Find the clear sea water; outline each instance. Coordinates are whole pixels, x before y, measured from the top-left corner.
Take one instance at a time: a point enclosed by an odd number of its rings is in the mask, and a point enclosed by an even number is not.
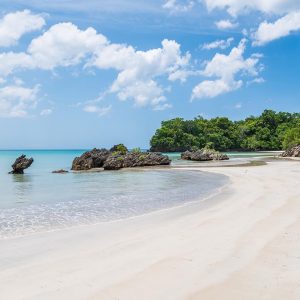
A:
[[[70,170],[73,158],[82,154],[85,150],[39,150],[19,151],[0,151],[0,238],[29,234],[40,231],[45,231],[73,226],[107,221],[134,216],[158,210],[183,204],[190,201],[202,200],[217,192],[229,180],[224,176],[198,171],[167,168],[136,169],[94,173],[85,173],[51,174],[53,170],[62,169]],[[34,164],[21,175],[14,175],[8,174],[11,165],[21,153],[34,158]],[[246,157],[252,157],[270,155],[270,153],[229,153],[233,161],[245,160]],[[172,166],[195,166],[204,164],[182,161],[179,154],[169,154],[172,160]]]
[[[94,173],[89,172],[61,174],[51,174],[53,170],[62,169],[70,169],[73,158],[82,154],[83,150],[34,150],[30,151],[0,151],[0,238],[30,234],[35,232],[46,231],[84,224],[96,223],[134,216],[158,210],[183,204],[190,201],[205,199],[210,195],[217,192],[228,180],[225,176],[206,173],[199,171],[187,171],[164,168],[136,169],[116,171],[109,171]],[[34,164],[21,175],[14,175],[8,174],[11,165],[21,153],[34,158]]]

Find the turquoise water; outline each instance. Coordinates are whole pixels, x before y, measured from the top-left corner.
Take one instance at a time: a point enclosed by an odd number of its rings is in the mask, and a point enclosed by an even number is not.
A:
[[[258,160],[260,159],[273,157],[279,155],[280,152],[265,152],[262,151],[258,152],[224,152],[229,156],[230,160],[220,161],[199,162],[183,160],[180,159],[181,153],[166,153],[166,155],[168,155],[172,161],[172,165],[175,166],[204,166],[202,167],[211,166],[217,166],[236,165],[246,163],[252,160]]]
[[[83,150],[37,150],[33,151],[0,151],[0,238],[28,234],[39,231],[45,231],[79,225],[114,220],[142,214],[178,205],[198,199],[204,199],[215,192],[228,181],[225,176],[195,171],[176,170],[171,168],[153,169],[140,169],[124,170],[113,172],[53,174],[51,172],[57,169],[70,169],[73,158],[83,153]],[[21,153],[34,158],[34,164],[22,175],[14,175],[8,174],[11,165]]]

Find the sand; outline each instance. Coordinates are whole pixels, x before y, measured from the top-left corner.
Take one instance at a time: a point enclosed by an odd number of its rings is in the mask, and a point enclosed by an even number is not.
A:
[[[300,299],[300,161],[273,161],[264,166],[244,167],[210,168],[201,170],[225,174],[230,177],[230,184],[223,188],[220,194],[204,202],[195,202],[183,206],[125,220],[101,224],[91,225],[0,241],[0,299],[10,300],[15,299],[113,299],[148,300],[161,299],[165,300],[188,299],[212,300],[217,299],[273,299]]]

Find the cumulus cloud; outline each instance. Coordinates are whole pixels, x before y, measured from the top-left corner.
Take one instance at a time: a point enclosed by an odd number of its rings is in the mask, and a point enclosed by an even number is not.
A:
[[[203,76],[216,79],[203,81],[194,88],[192,94],[192,99],[211,98],[240,88],[243,84],[242,78],[237,78],[238,75],[258,76],[258,67],[259,57],[256,55],[250,57],[246,59],[243,56],[246,46],[246,40],[242,39],[238,46],[233,48],[228,55],[218,53],[211,59],[213,60],[207,62],[205,68],[202,72]]]
[[[239,24],[229,21],[231,20],[225,19],[227,20],[222,20],[215,22],[216,25],[218,29],[224,30],[227,29],[232,29],[237,27],[238,25]]]
[[[34,14],[27,10],[19,11],[5,15],[0,21],[0,47],[8,47],[16,44],[21,37],[25,34],[33,31],[41,29],[45,24],[45,19],[40,15]]]
[[[87,55],[92,53],[107,44],[107,39],[102,35],[97,33],[95,29],[91,28],[84,30],[77,29],[79,28],[71,23],[58,23],[52,27],[42,35],[31,42],[28,48],[28,53],[32,58],[36,67],[43,69],[51,70],[59,66],[67,67],[67,66],[79,64]]]
[[[82,64],[84,68],[111,69],[118,71],[116,79],[108,90],[107,93],[115,93],[120,100],[124,100],[133,99],[136,106],[150,106],[154,109],[163,107],[167,108],[166,102],[164,94],[165,90],[155,81],[159,77],[164,77],[171,81],[179,80],[183,82],[191,74],[187,71],[190,59],[190,53],[181,54],[180,45],[175,41],[167,40],[163,40],[160,48],[152,49],[145,51],[140,51],[129,45],[111,43],[104,35],[100,34],[93,28],[89,28],[82,30],[72,23],[58,23],[51,27],[41,35],[31,41],[26,52],[9,52],[0,54],[0,76],[6,76],[16,71],[26,69],[34,69],[53,70],[59,67],[67,67]]]
[[[259,25],[259,27],[252,37],[254,38],[253,45],[260,46],[272,41],[288,35],[294,31],[300,30],[300,11],[295,11],[284,16],[273,23],[264,22]]]
[[[194,0],[166,0],[165,4],[164,2],[163,8],[167,9],[172,13],[181,12],[185,12],[191,10],[194,6],[196,1]]]
[[[28,88],[17,85],[11,85],[0,88],[0,117],[24,117],[28,116],[28,111],[36,107],[38,100],[37,98],[39,90],[39,85],[32,88]]]
[[[97,105],[93,104],[88,104],[82,109],[86,112],[90,113],[94,113],[100,116],[102,116],[106,115],[111,111],[112,107],[112,105],[101,107]]]
[[[279,14],[288,13],[300,9],[300,0],[203,0],[206,5],[208,10],[211,11],[215,9],[222,9],[226,11],[233,16],[237,16],[239,14],[243,14],[248,12],[252,10],[260,11],[264,13],[272,13]]]
[[[6,76],[12,73],[17,70],[28,69],[33,69],[35,66],[34,62],[31,56],[25,53],[5,52],[7,53],[0,53],[0,75],[5,76]]]
[[[144,106],[151,105],[154,109],[166,100],[164,94],[164,90],[154,79],[158,77],[167,75],[170,80],[179,80],[184,81],[188,73],[185,72],[179,73],[178,72],[188,66],[190,58],[189,54],[182,55],[179,44],[174,41],[166,40],[162,40],[162,48],[153,49],[146,51],[136,51],[133,47],[119,44],[111,44],[95,53],[94,59],[89,64],[97,67],[101,69],[115,69],[119,71],[117,78],[109,89],[110,93],[116,93],[119,99],[123,101],[132,98],[137,106]]]
[[[226,40],[217,40],[210,43],[207,43],[202,46],[202,49],[208,50],[220,48],[218,49],[225,49],[231,46],[231,44],[234,40],[235,39],[231,37]]]

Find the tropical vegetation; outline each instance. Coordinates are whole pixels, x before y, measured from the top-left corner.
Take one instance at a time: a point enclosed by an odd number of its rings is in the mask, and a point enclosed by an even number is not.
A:
[[[196,148],[210,147],[220,151],[233,150],[245,151],[266,150],[278,150],[287,149],[300,143],[300,113],[276,112],[272,110],[265,110],[259,117],[251,116],[244,120],[236,121],[232,121],[225,117],[219,117],[208,119],[199,116],[192,120],[185,120],[182,118],[177,118],[161,122],[161,128],[157,129],[150,142],[152,151],[171,152],[179,152],[189,150]]]

